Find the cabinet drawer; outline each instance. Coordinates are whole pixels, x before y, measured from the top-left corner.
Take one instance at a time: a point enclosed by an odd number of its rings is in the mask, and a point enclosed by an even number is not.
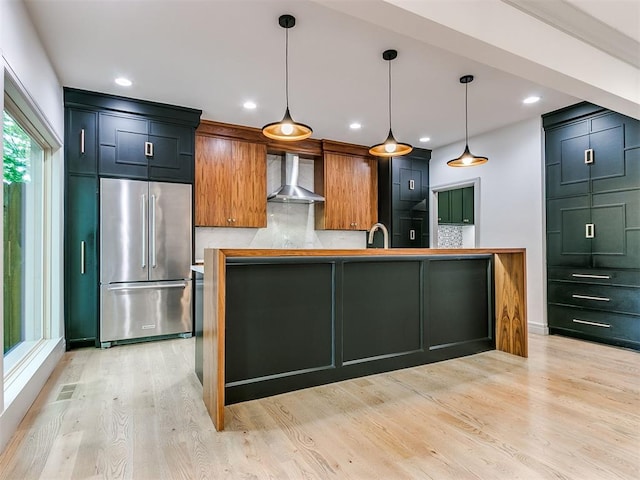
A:
[[[609,285],[636,286],[640,286],[640,271],[636,270],[621,270],[599,269],[587,269],[560,267],[549,267],[547,274],[549,280],[561,280],[592,284]]]
[[[573,332],[595,337],[621,341],[625,343],[630,342],[640,347],[640,317],[587,310],[577,308],[549,305],[548,315],[549,327],[561,329],[568,332]]]
[[[640,315],[640,288],[634,287],[625,287],[598,285],[582,283],[560,282],[550,281],[548,285],[548,299],[550,303],[562,304],[613,312],[636,314]]]

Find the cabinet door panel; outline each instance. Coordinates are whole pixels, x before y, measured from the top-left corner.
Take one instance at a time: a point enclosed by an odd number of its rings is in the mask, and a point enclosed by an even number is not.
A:
[[[419,202],[422,198],[422,174],[420,171],[411,169],[401,168],[400,171],[400,200],[415,203]]]
[[[462,189],[462,223],[467,224],[474,224],[474,187],[466,187]]]
[[[547,167],[546,172],[546,186],[548,198],[583,194],[589,193],[589,165],[584,163],[584,151],[589,148],[588,125],[586,121],[551,130],[545,134],[545,154]]]
[[[576,208],[574,209],[563,209],[561,212],[561,219],[562,225],[561,229],[562,247],[561,253],[564,255],[587,254],[591,253],[591,239],[586,237],[586,225],[591,223],[591,213],[589,208]]]
[[[344,264],[342,295],[350,300],[343,303],[343,336],[342,343],[344,363],[378,357],[382,355],[398,355],[422,349],[421,333],[422,325],[420,298],[421,276],[420,262],[401,261],[385,262],[365,261],[367,262],[348,262]]]
[[[317,222],[318,228],[341,230],[368,230],[373,224],[377,218],[377,167],[375,160],[354,155],[331,153],[325,153],[323,159],[323,177],[322,187],[325,198],[325,204],[316,209],[316,214],[323,217]],[[322,184],[316,180],[316,185]]]
[[[442,191],[438,193],[438,223],[450,223],[450,203],[449,199],[450,191]]]
[[[99,134],[100,152],[99,171],[101,175],[117,176],[146,179],[148,175],[148,162],[145,153],[145,143],[148,139],[148,125],[147,121],[101,113],[99,119]]]
[[[593,207],[591,210],[591,221],[594,225],[594,237],[592,240],[592,254],[597,255],[625,255],[625,236],[624,205],[613,205],[604,207]]]
[[[229,226],[231,195],[230,195],[232,167],[231,156],[232,149],[230,140],[198,135],[196,141],[195,209],[195,220],[196,226]]]
[[[362,157],[352,157],[351,173],[353,182],[350,199],[355,224],[353,229],[360,230],[368,230],[376,222],[377,216],[377,193],[374,192],[374,186],[377,182],[377,172],[376,165],[374,160]]]
[[[561,165],[561,179],[560,177],[561,186],[575,183],[588,182],[590,175],[590,169],[589,165],[585,163],[585,152],[589,147],[589,137],[585,135],[580,137],[566,139],[562,141],[561,148],[561,157],[560,161]]]
[[[590,167],[590,175],[592,180],[611,177],[623,177],[625,173],[623,134],[623,125],[603,131],[590,134],[590,147],[594,152],[594,160]]]
[[[592,221],[595,226],[595,236],[593,240],[594,265],[610,268],[640,268],[640,189],[616,192],[600,193],[592,195]]]
[[[96,173],[97,169],[97,114],[94,112],[67,109],[67,114],[66,135],[67,140],[65,144],[66,154],[66,167],[69,172],[78,173]]]
[[[462,223],[463,217],[463,194],[462,189],[456,189],[450,191],[449,195],[450,203],[450,222],[458,224]]]
[[[65,246],[65,337],[70,347],[75,343],[95,340],[97,336],[98,315],[97,302],[97,271],[98,267],[97,244],[97,178],[70,175],[67,180],[66,192],[67,200]]]
[[[547,200],[547,257],[549,265],[581,266],[586,267],[591,266],[591,247],[590,240],[585,238],[585,224],[590,223],[590,201],[589,196],[573,197]]]
[[[154,180],[164,180],[188,183],[193,181],[193,159],[192,138],[193,134],[191,128],[156,122],[150,122],[149,142],[153,143],[153,156],[149,158],[149,179]]]
[[[266,176],[266,145],[234,141],[232,145],[232,156],[229,160],[232,164],[231,215],[233,219],[232,223],[234,227],[266,227],[267,222],[266,209],[267,205]]]

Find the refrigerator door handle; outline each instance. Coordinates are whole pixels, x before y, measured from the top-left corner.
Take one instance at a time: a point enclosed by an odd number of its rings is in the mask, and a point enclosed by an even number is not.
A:
[[[141,218],[142,216],[141,225],[141,240],[141,259],[142,257],[141,265],[142,269],[146,269],[147,251],[147,240],[146,235],[147,217],[146,210],[147,206],[146,195],[143,194],[141,197]]]
[[[151,194],[151,240],[150,244],[151,256],[151,264],[152,268],[156,268],[157,264],[156,259],[156,196]]]
[[[168,288],[184,288],[188,286],[188,281],[186,280],[159,284],[151,282],[145,282],[145,284],[119,284],[109,285],[107,289],[110,291],[137,290],[153,289]]]

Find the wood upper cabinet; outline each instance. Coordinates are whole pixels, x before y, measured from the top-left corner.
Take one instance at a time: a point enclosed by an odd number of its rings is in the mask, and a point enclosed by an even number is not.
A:
[[[368,230],[377,220],[377,167],[376,160],[369,156],[325,151],[322,158],[315,161],[315,191],[325,197],[325,202],[316,204],[316,229],[339,230]]]
[[[195,212],[195,226],[256,227],[266,227],[267,218],[266,213],[266,145],[204,135],[196,135]]]

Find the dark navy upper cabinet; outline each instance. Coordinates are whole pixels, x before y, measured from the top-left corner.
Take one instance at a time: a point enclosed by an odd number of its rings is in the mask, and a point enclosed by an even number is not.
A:
[[[429,200],[429,161],[431,157],[431,150],[415,148],[410,154],[403,157],[378,158],[378,219],[389,229],[390,237],[390,246],[398,248],[429,248],[428,214]]]
[[[97,112],[77,109],[67,109],[65,117],[65,148],[66,166],[68,171],[74,173],[80,173],[95,174],[97,170],[97,157],[98,159],[96,138],[97,132]]]
[[[636,304],[618,299],[640,298],[640,121],[587,103],[582,103],[542,116],[545,130],[547,267],[548,273],[548,318],[550,331],[608,343],[640,349],[640,314]]]
[[[91,112],[97,120],[98,154],[97,162],[99,175],[104,176],[183,183],[193,183],[194,177],[195,129],[199,123],[201,111],[193,109],[73,89],[65,88],[65,105],[69,108],[81,108]]]

